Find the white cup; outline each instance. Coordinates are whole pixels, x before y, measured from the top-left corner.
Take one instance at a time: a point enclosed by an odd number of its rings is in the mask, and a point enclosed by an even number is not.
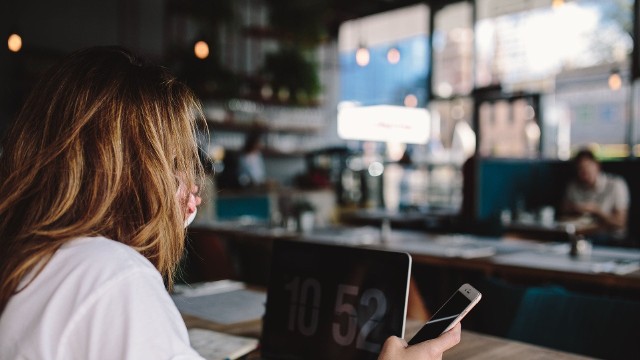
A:
[[[540,222],[544,225],[545,225],[549,226],[553,224],[555,219],[555,209],[551,206],[545,206],[540,210],[539,215]]]

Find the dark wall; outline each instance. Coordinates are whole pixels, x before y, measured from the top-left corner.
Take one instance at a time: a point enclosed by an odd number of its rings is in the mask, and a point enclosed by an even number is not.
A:
[[[121,45],[154,60],[161,58],[164,50],[164,20],[165,0],[2,0],[0,4],[0,90],[0,134],[4,133],[4,129],[18,110],[25,96],[40,74],[64,55],[75,50],[92,46],[107,45]],[[23,38],[23,49],[18,53],[11,53],[6,46],[6,40],[11,33],[17,33]]]
[[[0,30],[3,37],[11,32],[18,32],[23,38],[25,50],[68,52],[89,46],[118,44],[128,47],[146,56],[157,57],[163,53],[164,16],[165,0],[159,0],[45,0],[7,0],[0,5]]]

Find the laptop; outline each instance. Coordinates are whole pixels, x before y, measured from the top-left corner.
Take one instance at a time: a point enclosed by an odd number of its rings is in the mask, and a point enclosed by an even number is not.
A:
[[[403,337],[404,333],[411,262],[410,254],[404,253],[286,240],[279,240],[274,242],[261,342],[262,357],[269,360],[296,359],[312,360],[339,359],[362,360],[377,359],[383,343],[391,335]]]

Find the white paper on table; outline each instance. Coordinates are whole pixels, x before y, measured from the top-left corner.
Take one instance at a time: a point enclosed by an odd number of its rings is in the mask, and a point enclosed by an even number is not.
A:
[[[179,284],[174,286],[174,295],[178,295],[188,297],[215,294],[237,290],[246,288],[245,287],[244,283],[231,280],[217,280],[219,281],[204,282],[192,284]]]
[[[188,330],[191,346],[203,357],[208,360],[217,360],[236,359],[247,354],[258,347],[258,339],[242,337],[204,329],[193,328]]]
[[[221,281],[209,283],[196,284],[185,289],[182,285],[171,297],[181,313],[193,316],[219,324],[233,324],[251,321],[260,319],[264,316],[266,299],[266,293],[243,288],[244,284],[231,281]]]

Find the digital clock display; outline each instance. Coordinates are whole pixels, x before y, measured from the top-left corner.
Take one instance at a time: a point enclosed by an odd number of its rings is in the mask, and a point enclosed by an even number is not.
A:
[[[265,357],[279,359],[376,359],[385,340],[392,335],[403,337],[409,275],[411,266],[411,257],[403,253],[292,241],[276,241],[274,245],[262,339],[262,352]]]

